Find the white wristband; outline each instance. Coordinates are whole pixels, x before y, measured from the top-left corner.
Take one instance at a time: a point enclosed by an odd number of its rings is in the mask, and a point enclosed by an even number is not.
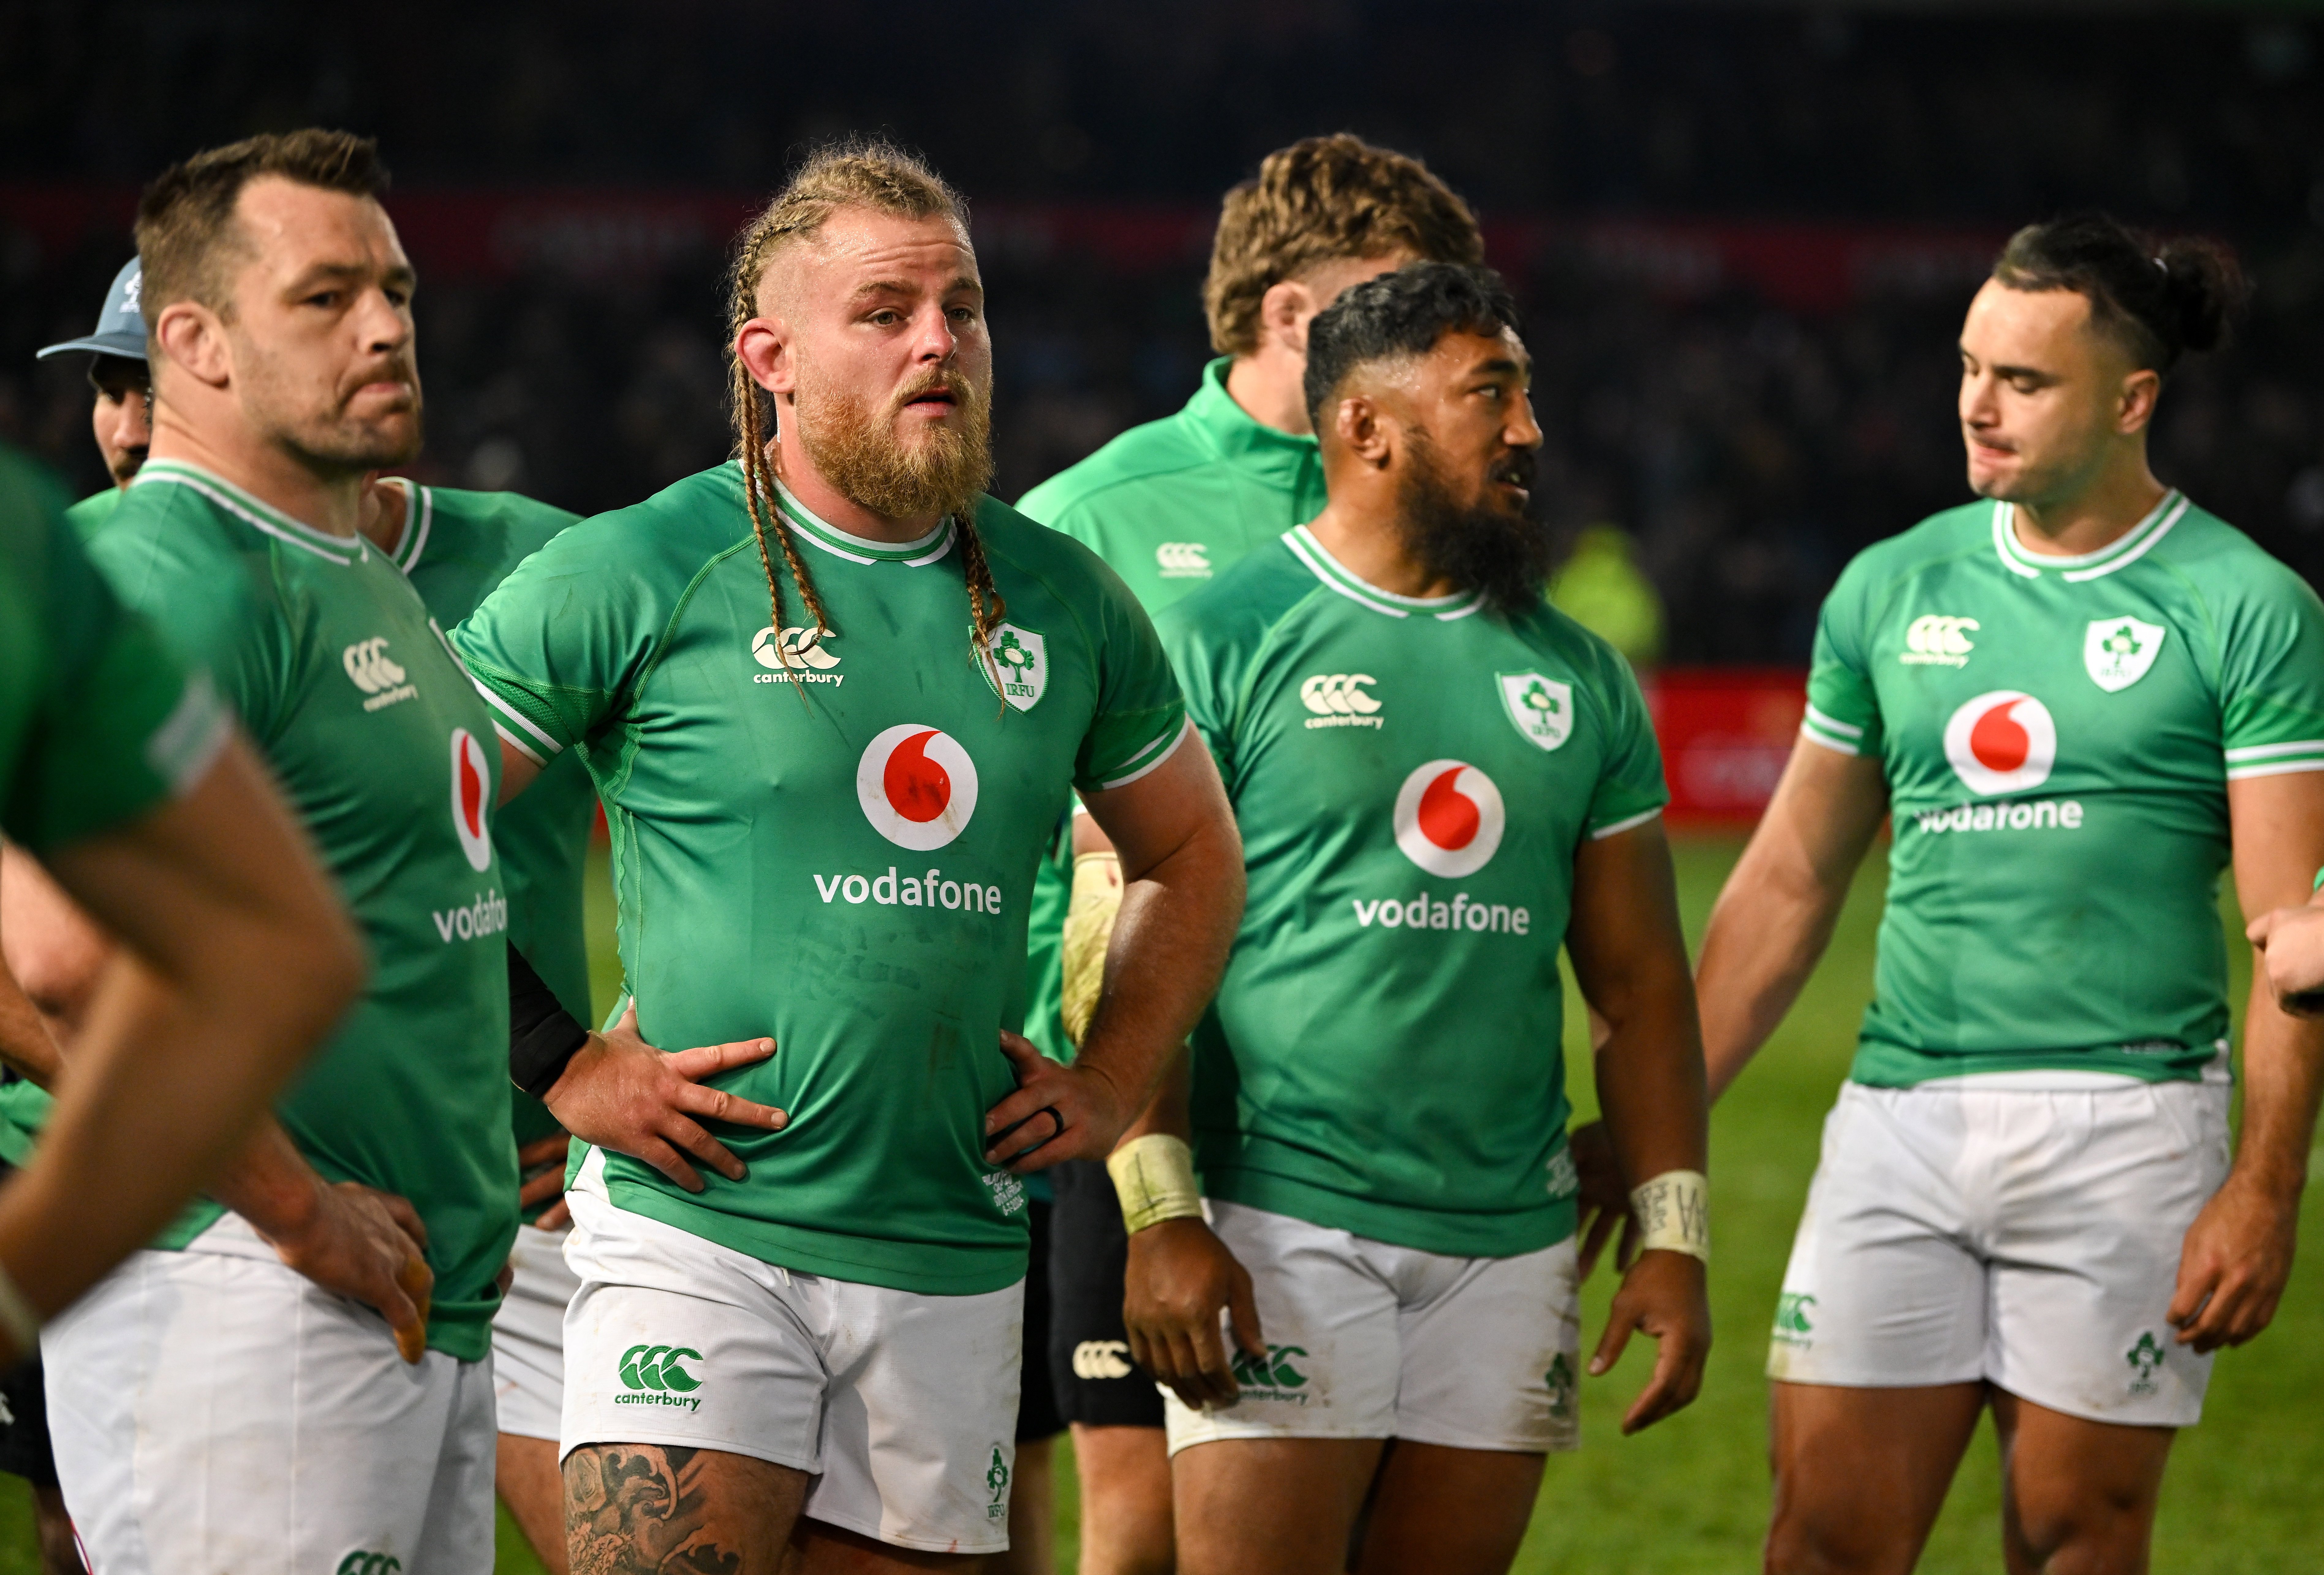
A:
[[[1671,1170],[1655,1177],[1632,1191],[1631,1202],[1642,1233],[1641,1250],[1669,1250],[1687,1254],[1707,1262],[1710,1254],[1707,1213],[1708,1183],[1702,1172]]]
[[[4,1268],[0,1266],[0,1333],[5,1333],[14,1348],[16,1358],[20,1360],[38,1353],[42,1319]]]
[[[1169,1219],[1199,1217],[1203,1211],[1189,1146],[1183,1138],[1153,1133],[1124,1146],[1108,1157],[1107,1165],[1121,1205],[1126,1230],[1131,1234]]]

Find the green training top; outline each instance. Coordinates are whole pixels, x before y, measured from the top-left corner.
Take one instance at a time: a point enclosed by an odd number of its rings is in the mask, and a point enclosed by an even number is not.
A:
[[[516,1174],[509,1126],[505,942],[509,907],[488,823],[500,770],[486,708],[406,579],[366,541],[321,533],[214,474],[184,462],[152,460],[143,468],[113,520],[88,548],[118,595],[166,630],[183,656],[205,663],[272,767],[369,941],[372,967],[367,991],[277,1108],[295,1143],[327,1180],[358,1182],[409,1198],[429,1228],[428,1260],[436,1276],[429,1344],[465,1361],[482,1359],[516,1219]],[[180,1247],[220,1211],[211,1203],[161,1243]]]
[[[124,494],[124,488],[109,486],[69,506],[63,516],[84,544],[92,539],[113,518]]]
[[[1148,621],[1119,581],[1085,550],[988,498],[975,518],[1008,616],[991,640],[998,671],[971,660],[963,556],[949,521],[921,541],[892,546],[839,532],[786,497],[782,505],[834,627],[776,626],[736,464],[687,477],[641,504],[583,521],[524,563],[456,633],[460,649],[496,705],[503,740],[540,760],[580,751],[608,815],[625,981],[648,1040],[670,1049],[771,1036],[775,1057],[715,1081],[790,1115],[782,1132],[722,1132],[751,1173],[739,1184],[708,1174],[705,1193],[686,1194],[649,1166],[610,1154],[604,1169],[616,1203],[772,1264],[931,1294],[984,1293],[1021,1278],[1027,1256],[1021,1184],[982,1161],[983,1113],[1015,1086],[997,1034],[1020,1009],[1027,907],[1035,869],[1073,787],[1118,786],[1159,765],[1184,733],[1183,705]],[[804,601],[776,551],[786,618],[803,618]]]
[[[1120,575],[1149,613],[1156,613],[1291,528],[1314,519],[1327,501],[1316,438],[1267,427],[1240,409],[1224,387],[1232,358],[1221,356],[1207,366],[1196,392],[1178,413],[1131,428],[1024,495],[1019,511],[1089,546]],[[1037,880],[1028,953],[1028,978],[1026,1035],[1055,1059],[1070,1061],[1074,1050],[1062,1025],[1062,926],[1069,902],[1072,862],[1069,835],[1061,832]]]
[[[1354,577],[1301,526],[1162,615],[1158,623],[1197,725],[1217,758],[1242,832],[1249,903],[1224,981],[1194,1039],[1193,1122],[1205,1193],[1393,1243],[1454,1256],[1511,1256],[1552,1245],[1574,1230],[1576,1177],[1567,1149],[1558,952],[1568,929],[1576,847],[1652,821],[1667,798],[1647,710],[1627,661],[1546,602],[1514,622],[1485,611],[1474,593],[1428,601],[1393,595]]]
[[[1825,748],[1881,759],[1895,831],[1874,986],[1851,1077],[1891,1088],[1973,1072],[2116,1073],[2152,1081],[2199,1078],[2215,1062],[2223,1076],[2229,1014],[2217,881],[2229,857],[2227,780],[2324,768],[2324,605],[2300,578],[2236,530],[2172,493],[2114,544],[2084,557],[2040,557],[2017,544],[2010,505],[1982,501],[1941,513],[1857,556],[1825,602],[1816,639],[1803,736]]]
[[[520,798],[497,814],[493,829],[510,900],[507,936],[547,983],[567,1012],[586,1023],[592,1014],[584,916],[584,876],[595,806],[595,791],[578,756],[553,762]],[[468,491],[402,483],[408,495],[404,530],[390,557],[402,569],[439,628],[456,627],[518,565],[579,517],[515,493]],[[537,1098],[512,1089],[513,1131],[520,1146],[557,1131],[557,1122]]]

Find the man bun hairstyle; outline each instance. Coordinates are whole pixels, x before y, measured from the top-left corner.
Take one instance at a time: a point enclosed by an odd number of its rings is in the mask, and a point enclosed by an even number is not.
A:
[[[1480,263],[1416,262],[1351,287],[1310,322],[1303,392],[1311,423],[1319,434],[1327,427],[1323,412],[1348,376],[1360,367],[1386,359],[1427,355],[1448,333],[1465,330],[1489,336],[1522,328],[1515,300],[1499,273]]]
[[[742,327],[758,314],[758,290],[777,254],[808,238],[842,210],[863,209],[913,221],[942,216],[967,234],[968,202],[925,159],[882,138],[852,137],[830,142],[810,152],[776,197],[737,236],[728,276],[727,348],[730,364],[730,417],[744,482],[744,499],[769,586],[773,628],[783,629],[782,595],[767,542],[773,536],[816,627],[835,632],[779,510],[767,447],[777,423],[772,396],[754,381],[735,348]],[[1006,606],[993,582],[981,539],[968,512],[954,517],[970,598],[972,644],[982,653]],[[774,644],[788,667],[794,660],[789,648],[779,640]]]
[[[1483,244],[1476,219],[1465,202],[1417,159],[1372,145],[1349,133],[1306,138],[1268,155],[1255,176],[1233,188],[1224,198],[1203,295],[1213,345],[1222,355],[1245,355],[1258,349],[1261,300],[1268,288],[1326,262],[1406,252],[1422,260],[1470,264],[1482,262]]]
[[[2026,226],[2012,235],[1994,265],[1993,278],[2007,288],[2028,291],[2071,290],[2089,299],[2092,327],[2114,336],[2141,366],[2167,375],[2184,354],[2207,352],[2223,345],[2249,294],[2249,285],[2230,251],[2215,242],[2192,235],[2164,240],[2128,227],[2102,211],[2081,211]]]
[[[157,176],[141,193],[134,234],[142,268],[141,307],[150,331],[161,308],[188,299],[230,316],[229,262],[245,244],[234,220],[241,191],[252,181],[270,176],[319,189],[376,199],[389,188],[389,173],[378,156],[375,140],[341,131],[310,127],[285,133],[268,133],[196,153]]]

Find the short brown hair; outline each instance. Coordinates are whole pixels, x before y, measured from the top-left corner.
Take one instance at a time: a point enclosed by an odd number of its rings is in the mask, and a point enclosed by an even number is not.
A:
[[[143,189],[138,207],[134,235],[143,270],[141,305],[150,329],[161,308],[188,299],[223,311],[228,307],[224,256],[240,242],[234,226],[234,211],[244,187],[270,175],[324,189],[377,198],[390,181],[373,139],[338,131],[306,127],[293,132],[264,134],[195,154],[162,172]]]
[[[1349,133],[1305,139],[1267,156],[1255,177],[1231,189],[1224,200],[1203,295],[1213,345],[1222,355],[1245,355],[1258,348],[1259,308],[1267,289],[1323,262],[1408,251],[1418,259],[1475,265],[1483,262],[1482,237],[1467,204],[1417,159],[1374,146]]]

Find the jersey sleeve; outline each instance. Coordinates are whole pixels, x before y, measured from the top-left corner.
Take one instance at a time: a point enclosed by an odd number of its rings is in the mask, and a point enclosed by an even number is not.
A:
[[[656,617],[654,576],[612,549],[613,530],[602,521],[558,534],[510,574],[454,631],[452,640],[491,707],[500,739],[528,759],[542,766],[595,731],[623,705],[649,664],[666,617]]]
[[[1844,573],[1821,606],[1814,640],[1802,737],[1843,754],[1878,757],[1883,753],[1884,736],[1876,693],[1871,677],[1866,564],[1860,556]]]
[[[1643,824],[1659,815],[1669,799],[1659,748],[1646,704],[1628,661],[1600,641],[1598,648],[1598,683],[1607,725],[1605,760],[1585,820],[1585,833],[1592,839],[1609,837]]]
[[[121,606],[81,550],[60,512],[42,519],[37,568],[18,582],[41,588],[39,602],[29,606],[51,659],[32,702],[18,757],[0,807],[0,827],[37,853],[129,824],[191,788],[205,774],[229,734],[227,714],[208,677],[183,668],[145,622]]]
[[[215,537],[180,515],[179,488],[159,488],[150,502],[137,487],[116,516],[116,522],[86,544],[88,557],[119,602],[155,629],[166,631],[167,644],[186,668],[206,672],[226,705],[263,747],[287,721],[285,697],[291,664],[292,620],[260,614],[261,599],[270,588],[254,584],[252,565],[268,562],[263,554],[251,558],[221,548]]]
[[[2282,565],[2269,562],[2266,572],[2243,577],[2222,622],[2219,674],[2225,773],[2228,780],[2324,769],[2324,607],[2314,591]]]
[[[1099,565],[1093,579],[1095,605],[1085,615],[1098,645],[1099,698],[1097,711],[1076,758],[1074,787],[1084,793],[1122,787],[1156,769],[1168,757],[1186,729],[1186,705],[1151,620],[1115,574]]]

